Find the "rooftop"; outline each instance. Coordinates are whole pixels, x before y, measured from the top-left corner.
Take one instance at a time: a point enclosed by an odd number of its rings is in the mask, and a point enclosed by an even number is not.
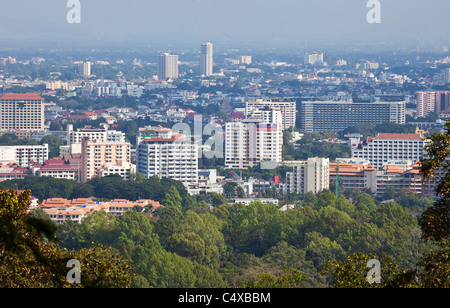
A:
[[[0,96],[1,101],[2,100],[43,100],[43,99],[40,95],[32,93],[20,94],[22,93],[6,93]]]
[[[370,140],[368,141],[375,140],[385,139],[400,140],[421,140],[425,138],[422,135],[418,134],[405,134],[385,133],[379,133],[378,136],[370,138]]]

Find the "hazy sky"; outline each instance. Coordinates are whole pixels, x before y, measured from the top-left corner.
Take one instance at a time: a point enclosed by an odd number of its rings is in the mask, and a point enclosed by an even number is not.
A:
[[[0,40],[13,40],[30,41],[41,40],[59,41],[80,40],[93,41],[129,40],[140,41],[146,40],[185,41],[199,42],[206,41],[294,41],[303,42],[309,40],[373,40],[398,41],[402,39],[413,40],[450,40],[450,0],[381,0],[381,24],[368,24],[366,16],[370,9],[366,7],[368,0],[158,0],[81,0],[81,24],[67,24],[66,15],[69,10],[66,6],[68,0],[0,0]]]

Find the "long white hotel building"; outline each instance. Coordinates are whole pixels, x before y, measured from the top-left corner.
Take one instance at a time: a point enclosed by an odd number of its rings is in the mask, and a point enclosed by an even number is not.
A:
[[[410,161],[415,162],[422,159],[424,154],[424,150],[426,143],[426,139],[420,134],[401,134],[381,133],[374,137],[368,137],[367,140],[361,141],[356,147],[352,149],[352,158],[369,161],[373,167],[378,168],[383,167],[383,164],[390,162]]]

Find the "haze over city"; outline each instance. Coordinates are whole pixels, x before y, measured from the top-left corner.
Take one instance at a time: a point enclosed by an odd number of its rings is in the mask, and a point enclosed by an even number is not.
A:
[[[19,0],[2,3],[0,14],[0,38],[6,46],[8,41],[39,44],[47,43],[69,45],[74,42],[90,44],[99,47],[99,43],[127,42],[133,46],[169,46],[196,47],[202,41],[214,41],[218,49],[221,45],[232,47],[240,44],[259,46],[268,44],[273,47],[286,46],[313,46],[323,44],[347,45],[355,42],[373,44],[377,45],[381,42],[415,47],[418,41],[425,49],[437,48],[428,42],[448,41],[448,12],[450,8],[450,2],[441,0],[421,1],[417,0],[409,1],[403,0],[381,1],[381,24],[369,24],[366,19],[368,12],[367,1],[355,0],[261,0],[228,1],[208,0],[181,0],[159,1],[134,0],[130,1],[108,0],[81,1],[81,24],[70,24],[65,20],[68,10],[66,1],[50,0],[43,1]]]

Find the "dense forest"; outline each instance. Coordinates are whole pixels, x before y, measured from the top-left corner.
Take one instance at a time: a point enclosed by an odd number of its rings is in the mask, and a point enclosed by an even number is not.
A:
[[[417,263],[421,255],[432,247],[421,239],[418,221],[402,206],[394,202],[379,205],[369,194],[361,194],[356,197],[357,207],[342,197],[338,199],[329,190],[317,195],[307,194],[298,208],[284,212],[275,206],[255,202],[248,206],[240,204],[229,205],[225,203],[211,209],[189,197],[190,205],[173,189],[168,191],[162,200],[169,205],[153,214],[136,209],[116,218],[110,213],[96,212],[78,224],[67,222],[57,226],[56,238],[61,248],[70,250],[91,249],[97,244],[108,247],[126,259],[136,276],[131,283],[131,287],[214,287],[240,287],[257,280],[263,274],[278,277],[286,269],[299,271],[306,277],[298,286],[303,287],[329,287],[333,281],[321,272],[327,261],[343,260],[355,253],[387,255],[401,268],[411,268]]]

